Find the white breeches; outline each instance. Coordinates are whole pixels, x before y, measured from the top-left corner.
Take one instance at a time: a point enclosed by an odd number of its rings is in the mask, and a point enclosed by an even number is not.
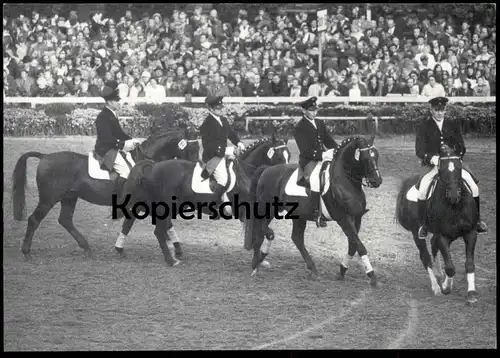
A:
[[[438,167],[434,166],[422,179],[420,184],[419,195],[419,200],[427,200],[426,196],[428,191],[428,189],[433,177],[438,173]],[[479,189],[477,185],[470,174],[466,170],[462,169],[462,177],[470,187],[472,192],[473,197],[479,197]]]
[[[120,153],[118,153],[116,157],[115,161],[113,165],[113,169],[118,173],[120,177],[127,179],[129,174],[130,174],[130,169],[127,163],[127,162],[128,161],[132,167],[135,165],[134,161],[129,153],[126,153],[127,159],[127,161],[126,161]]]
[[[228,182],[228,175],[226,165],[226,161],[224,157],[219,163],[214,171],[213,176],[217,183],[223,186],[226,186]]]
[[[462,178],[464,179],[471,189],[473,198],[474,197],[478,197],[479,195],[479,189],[477,185],[470,174],[470,173],[463,169],[462,170]]]
[[[309,180],[310,184],[310,190],[314,192],[319,192],[320,190],[320,172],[323,161],[319,161],[311,173]]]

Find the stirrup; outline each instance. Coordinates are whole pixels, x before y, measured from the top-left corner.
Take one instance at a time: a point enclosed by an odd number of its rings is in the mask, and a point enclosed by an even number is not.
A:
[[[484,233],[488,232],[488,229],[486,224],[481,220],[479,220],[477,224],[477,233]]]
[[[428,234],[428,231],[424,224],[419,228],[418,233],[418,237],[422,239],[423,239],[427,238]]]

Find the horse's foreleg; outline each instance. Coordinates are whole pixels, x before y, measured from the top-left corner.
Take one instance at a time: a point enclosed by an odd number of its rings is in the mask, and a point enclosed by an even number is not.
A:
[[[317,270],[315,264],[310,255],[305,247],[304,240],[304,235],[307,223],[307,220],[297,219],[293,219],[292,239],[297,248],[301,254],[303,258],[306,263],[307,267],[315,276],[319,275]]]
[[[357,246],[355,242],[350,240],[348,240],[348,252],[344,257],[341,264],[340,265],[340,271],[336,278],[339,280],[344,280],[345,278],[345,273],[347,272],[349,265],[350,260],[352,260],[357,250]],[[361,225],[361,216],[356,216],[354,219],[356,233],[359,233]]]
[[[434,276],[442,278],[440,279],[444,279],[445,274],[442,267],[442,263],[441,256],[438,255],[439,251],[438,243],[439,235],[435,234],[434,234],[431,239],[431,252],[433,261],[432,261]]]
[[[125,253],[124,248],[125,241],[131,229],[135,222],[136,218],[132,215],[130,219],[126,218],[125,218],[123,223],[121,232],[119,235],[115,244],[115,250],[122,256],[120,257],[125,257]]]
[[[340,226],[346,235],[349,243],[348,256],[345,257],[343,262],[341,265],[341,271],[339,277],[342,277],[346,269],[348,268],[343,265],[347,265],[348,259],[353,256],[356,251],[357,251],[362,261],[365,268],[365,272],[370,279],[370,283],[372,286],[376,286],[378,281],[374,270],[371,265],[370,261],[367,254],[367,251],[364,245],[361,241],[357,233],[356,225],[356,221],[354,217],[347,215],[338,222]]]
[[[438,245],[444,261],[445,267],[445,278],[442,284],[442,292],[445,294],[450,294],[453,283],[453,279],[456,273],[454,264],[453,263],[451,257],[450,249],[450,245],[451,241],[441,234],[438,239]]]
[[[435,295],[441,295],[441,287],[440,287],[433,270],[432,260],[427,247],[426,240],[418,238],[418,228],[414,228],[412,231],[414,241],[419,251],[420,259],[423,265],[429,276],[431,283],[431,289]],[[434,235],[433,239],[435,243],[439,240],[439,236]],[[431,250],[433,251],[433,256],[435,255],[434,250],[437,252],[437,246],[438,245],[434,244],[435,249]]]
[[[87,241],[79,231],[75,227],[73,223],[73,217],[78,197],[72,197],[70,198],[63,198],[61,201],[61,209],[58,222],[70,233],[77,242],[79,246],[83,249],[85,253],[88,257],[92,257],[91,249]]]
[[[170,266],[175,266],[181,262],[173,258],[169,248],[167,244],[167,234],[168,220],[164,219],[158,219],[156,225],[154,232],[158,240],[159,244],[164,256],[166,263]]]
[[[55,204],[55,203],[50,204],[46,204],[41,202],[40,201],[32,214],[29,218],[26,232],[22,247],[22,251],[24,255],[27,260],[31,260],[32,258],[30,253],[33,237],[36,230],[42,221]]]
[[[473,231],[465,235],[464,234],[464,238],[466,254],[465,269],[467,277],[468,288],[467,297],[467,303],[470,304],[476,303],[478,294],[475,288],[475,270],[474,255],[477,237],[477,231],[473,229]]]

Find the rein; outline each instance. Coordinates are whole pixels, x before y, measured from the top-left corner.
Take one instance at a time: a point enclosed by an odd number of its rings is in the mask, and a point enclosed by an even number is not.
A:
[[[359,183],[362,185],[361,186],[370,188],[371,187],[370,183],[366,181],[367,176],[371,175],[374,171],[380,177],[380,173],[378,168],[374,170],[369,172],[364,175],[359,179],[355,178],[353,178],[352,171],[350,170],[344,171],[354,183]],[[359,152],[366,151],[370,150],[375,148],[375,146],[371,145],[368,146],[363,148],[356,148],[355,153],[355,159],[359,161]],[[337,149],[336,152],[338,151]]]

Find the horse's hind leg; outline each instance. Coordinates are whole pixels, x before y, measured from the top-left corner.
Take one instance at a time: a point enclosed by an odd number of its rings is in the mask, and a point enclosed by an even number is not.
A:
[[[304,235],[307,223],[307,220],[297,219],[293,219],[292,239],[297,248],[301,254],[303,258],[306,263],[307,267],[315,276],[319,275],[317,270],[315,264],[310,255],[305,247],[304,240]]]
[[[441,295],[441,288],[438,283],[432,266],[431,256],[430,256],[425,239],[420,239],[418,236],[418,228],[415,228],[412,232],[415,243],[419,251],[420,259],[423,265],[429,276],[431,282],[431,286],[432,290],[435,295]],[[437,238],[433,240],[439,240],[439,236]],[[432,250],[433,254],[434,256],[434,250]]]
[[[170,266],[175,266],[181,262],[172,257],[170,250],[167,244],[167,228],[169,224],[169,221],[164,219],[158,219],[155,228],[154,233],[158,240],[159,244],[164,256],[166,263]]]
[[[63,198],[61,201],[61,209],[59,218],[58,222],[70,233],[77,242],[80,248],[84,249],[85,254],[90,258],[92,255],[91,250],[87,241],[79,231],[75,227],[73,223],[73,217],[78,197],[71,197],[69,198]]]
[[[123,257],[127,256],[125,255],[124,246],[125,240],[131,229],[136,220],[134,216],[131,216],[131,219],[125,218],[123,223],[122,225],[122,229],[120,235],[119,235],[115,244],[115,249],[118,254],[122,257]]]
[[[34,234],[41,222],[56,203],[52,203],[48,204],[40,201],[32,214],[29,218],[26,232],[22,247],[22,251],[24,255],[27,260],[31,260],[32,258],[30,251]]]
[[[173,244],[174,254],[176,259],[180,260],[183,256],[183,251],[181,245],[174,227],[173,226],[172,222],[169,218],[168,221],[167,227],[169,227],[167,230],[167,244],[169,243]]]
[[[476,303],[478,294],[475,288],[475,273],[474,254],[476,243],[477,238],[477,234],[476,230],[464,235],[464,239],[466,252],[466,256],[465,267],[467,278],[468,287],[467,298],[467,303],[470,304]]]

